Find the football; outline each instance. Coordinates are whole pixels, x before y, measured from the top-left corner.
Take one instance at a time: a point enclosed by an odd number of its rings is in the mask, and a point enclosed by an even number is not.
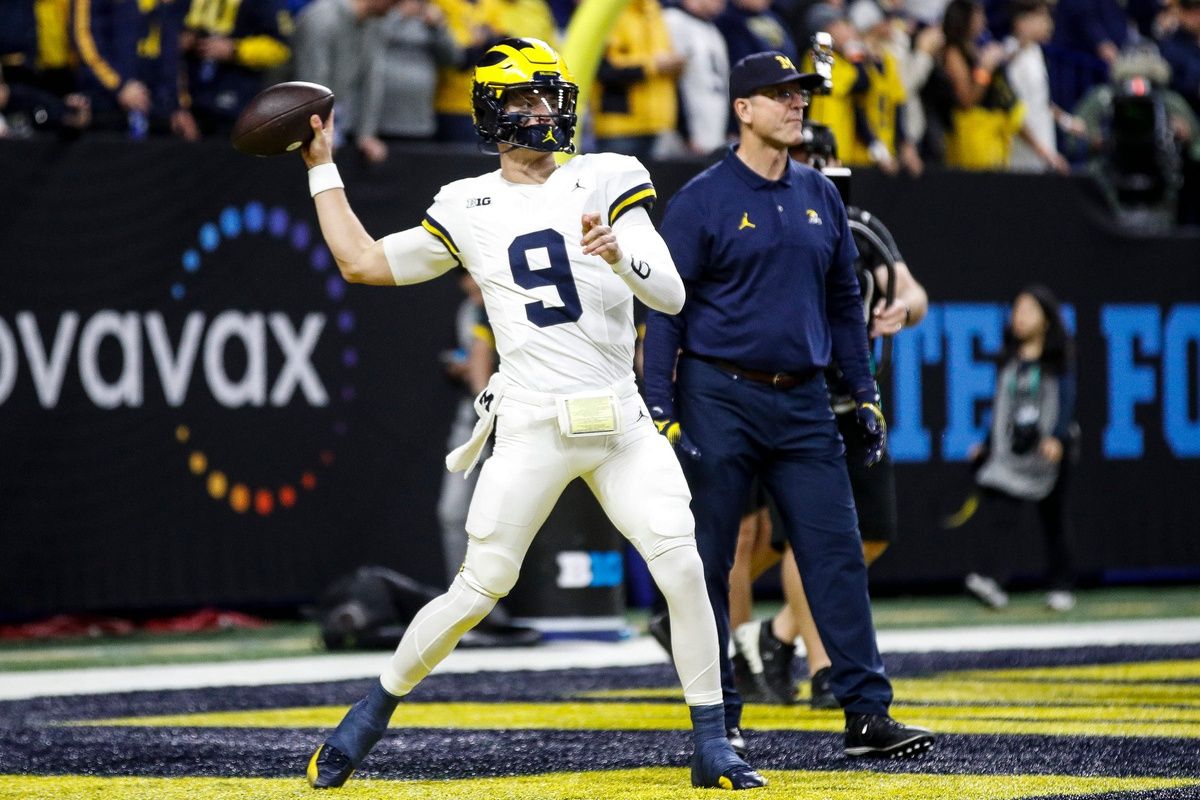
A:
[[[242,111],[236,121],[231,136],[233,147],[241,153],[258,156],[275,156],[296,150],[311,140],[313,135],[309,120],[312,114],[318,114],[322,121],[327,121],[334,104],[334,95],[328,87],[308,82],[294,81],[273,85],[255,96]]]

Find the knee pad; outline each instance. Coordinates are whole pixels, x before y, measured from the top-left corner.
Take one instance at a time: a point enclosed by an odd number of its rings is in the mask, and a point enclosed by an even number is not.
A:
[[[465,559],[459,577],[471,588],[477,592],[493,599],[503,598],[509,593],[517,581],[523,554],[515,554],[498,544],[470,536]]]
[[[693,538],[670,548],[647,561],[649,570],[663,596],[669,599],[677,595],[696,591],[706,596],[704,568]]]
[[[687,501],[682,498],[668,497],[648,516],[648,531],[649,535],[644,543],[644,556],[648,562],[673,549],[690,546],[695,549],[695,523]]]

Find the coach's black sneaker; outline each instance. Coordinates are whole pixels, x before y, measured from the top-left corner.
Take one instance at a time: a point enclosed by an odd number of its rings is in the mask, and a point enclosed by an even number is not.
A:
[[[323,743],[314,753],[309,762],[306,775],[309,785],[314,789],[335,788],[340,787],[351,777],[357,765],[342,751],[327,743]]]
[[[388,693],[377,681],[366,696],[353,705],[335,730],[311,757],[306,773],[309,784],[314,788],[335,788],[343,785],[382,736],[400,699]]]
[[[668,655],[673,657],[672,650],[669,614],[666,610],[650,616],[647,624],[648,632],[665,651]]]
[[[728,727],[726,730],[726,738],[736,755],[744,759],[748,752],[746,742],[740,727]]]
[[[935,739],[934,735],[929,729],[901,724],[887,715],[847,714],[844,754],[851,756],[867,756],[885,758],[897,758],[921,755],[932,747]]]
[[[831,710],[840,708],[840,704],[832,691],[830,678],[831,672],[831,667],[824,667],[816,672],[810,679],[810,685],[811,691],[809,703],[810,707],[815,710]]]
[[[793,676],[793,667],[796,649],[794,645],[780,640],[772,633],[771,621],[763,621],[759,627],[758,650],[762,665],[762,672],[773,704],[790,705],[797,703],[795,682]]]

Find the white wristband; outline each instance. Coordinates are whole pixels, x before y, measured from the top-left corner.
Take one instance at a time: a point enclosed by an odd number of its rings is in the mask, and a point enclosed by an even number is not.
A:
[[[312,197],[324,191],[345,187],[335,163],[330,162],[317,165],[308,170],[308,178],[310,193]]]

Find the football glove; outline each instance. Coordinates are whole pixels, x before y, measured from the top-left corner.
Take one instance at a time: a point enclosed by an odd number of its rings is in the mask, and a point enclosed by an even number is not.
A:
[[[885,419],[878,405],[873,402],[860,402],[856,408],[857,421],[867,452],[863,463],[868,467],[875,466],[883,457],[887,441],[887,428]]]
[[[701,456],[699,449],[695,446],[682,430],[680,423],[664,413],[660,407],[656,406],[650,409],[652,421],[658,430],[676,450],[686,455],[693,460],[698,460]]]

